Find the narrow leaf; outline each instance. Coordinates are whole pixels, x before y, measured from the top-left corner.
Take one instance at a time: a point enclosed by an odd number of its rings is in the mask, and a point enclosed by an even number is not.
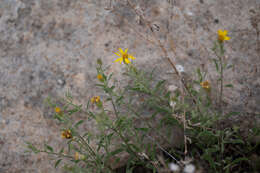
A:
[[[57,167],[60,163],[62,160],[63,159],[60,159],[56,161],[55,164],[55,168],[57,168]]]
[[[50,146],[46,144],[45,145],[46,149],[50,151],[51,152],[53,152],[53,148]]]
[[[81,120],[77,122],[74,127],[77,128],[78,128],[78,126],[82,124],[84,121],[85,120]]]
[[[219,68],[218,63],[216,59],[213,59],[214,65],[215,63],[216,71],[219,72]]]
[[[226,85],[225,86],[225,87],[229,87],[233,88],[233,85],[232,84],[228,84]]]

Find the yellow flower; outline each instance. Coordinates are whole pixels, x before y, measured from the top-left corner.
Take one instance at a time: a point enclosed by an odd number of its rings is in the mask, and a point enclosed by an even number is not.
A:
[[[227,30],[221,31],[223,30],[218,30],[218,40],[221,42],[223,42],[227,40],[230,40],[230,37],[227,36],[228,32]]]
[[[95,103],[99,103],[100,101],[100,96],[95,96],[91,98],[91,102],[92,104]]]
[[[64,138],[69,139],[73,138],[72,137],[71,130],[63,130],[62,134],[61,132],[61,136],[64,140]]]
[[[58,107],[55,107],[55,112],[59,114],[61,111],[62,110]]]
[[[135,58],[131,55],[127,53],[128,49],[127,48],[124,52],[121,48],[119,48],[119,52],[114,53],[121,58],[116,59],[114,62],[118,62],[119,61],[120,63],[124,62],[126,64],[128,64],[132,62],[128,59],[130,59],[134,60]]]
[[[210,83],[207,81],[203,81],[205,82],[201,82],[200,84],[202,88],[209,90],[210,88]]]
[[[77,152],[76,151],[74,156],[75,160],[81,160],[85,159],[85,156]]]
[[[102,75],[100,74],[98,74],[97,77],[98,80],[102,82],[104,81],[104,79]]]

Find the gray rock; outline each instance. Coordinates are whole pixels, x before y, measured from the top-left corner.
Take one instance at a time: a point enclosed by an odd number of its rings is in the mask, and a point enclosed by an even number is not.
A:
[[[230,105],[230,109],[239,105],[240,111],[259,113],[259,87],[260,83],[259,76],[260,66],[259,53],[256,46],[260,39],[256,37],[256,29],[252,26],[250,10],[259,11],[259,1],[247,0],[224,0],[212,1],[208,0],[198,1],[183,0],[167,1],[144,0],[136,1],[138,9],[156,27],[152,30],[148,28],[135,16],[134,12],[126,7],[124,2],[114,1],[115,9],[121,15],[116,15],[110,11],[103,9],[108,6],[109,1],[99,0],[79,1],[63,0],[1,0],[0,5],[0,117],[1,137],[6,140],[0,146],[0,172],[58,172],[53,167],[45,155],[24,155],[24,141],[29,140],[39,146],[46,141],[56,148],[63,142],[58,138],[59,134],[57,124],[50,120],[52,116],[52,110],[44,105],[45,98],[51,96],[58,98],[63,96],[68,89],[78,103],[86,103],[89,97],[100,93],[94,88],[96,82],[95,62],[100,57],[105,64],[111,65],[109,71],[115,73],[117,78],[121,79],[122,66],[113,63],[116,57],[114,53],[120,48],[129,48],[129,52],[135,54],[137,65],[145,70],[149,70],[155,66],[162,71],[156,75],[175,85],[179,84],[172,75],[167,73],[171,68],[158,49],[144,40],[133,29],[142,33],[145,37],[154,32],[161,40],[168,50],[170,58],[175,62],[184,66],[187,74],[193,73],[198,66],[203,66],[208,73],[208,78],[213,84],[217,77],[210,59],[214,56],[211,50],[218,29],[228,29],[231,40],[226,45],[227,61],[236,67],[225,72],[225,83],[233,83],[234,89],[225,89],[224,94]],[[187,15],[186,12],[192,12],[192,15]],[[90,130],[95,128],[90,125]],[[254,19],[258,15],[253,15]]]

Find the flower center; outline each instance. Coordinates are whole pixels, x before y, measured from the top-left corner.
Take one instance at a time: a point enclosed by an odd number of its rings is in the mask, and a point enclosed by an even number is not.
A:
[[[221,34],[219,36],[219,41],[224,41],[225,39],[225,35]]]
[[[128,54],[123,54],[122,56],[124,60],[127,59],[128,59]]]

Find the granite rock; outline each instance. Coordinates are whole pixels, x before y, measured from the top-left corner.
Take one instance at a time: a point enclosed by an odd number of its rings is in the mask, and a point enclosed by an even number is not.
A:
[[[126,5],[124,1],[111,1],[119,15],[104,9],[109,7],[109,0],[1,0],[0,5],[0,153],[0,172],[6,173],[25,172],[58,172],[53,167],[53,162],[49,161],[46,155],[42,154],[37,155],[24,153],[26,140],[40,146],[46,141],[56,149],[62,142],[58,130],[58,126],[52,119],[52,111],[44,105],[44,100],[49,96],[56,98],[63,97],[68,89],[79,103],[86,103],[89,98],[99,92],[94,88],[96,81],[95,63],[98,58],[102,59],[104,63],[111,65],[110,72],[114,72],[119,79],[123,67],[111,62],[116,58],[113,53],[117,51],[119,47],[126,48],[136,56],[136,62],[139,67],[148,70],[155,66],[159,69],[164,69],[155,75],[168,80],[170,84],[175,84],[177,80],[167,73],[171,68],[158,48],[144,40],[134,29],[146,36],[154,32],[166,47],[172,60],[183,66],[187,74],[193,73],[197,67],[203,67],[208,73],[207,77],[213,84],[216,79],[216,74],[210,59],[215,56],[211,50],[218,29],[228,29],[231,40],[226,45],[226,60],[235,67],[225,72],[225,83],[230,83],[234,85],[233,89],[224,90],[225,99],[229,104],[230,109],[238,110],[243,112],[260,113],[260,91],[260,63],[259,54],[260,40],[259,36],[260,24],[258,19],[260,8],[259,0],[203,0],[198,1],[182,0],[151,0],[131,1],[137,4],[136,8],[149,20],[153,28],[146,28],[144,24]]]

